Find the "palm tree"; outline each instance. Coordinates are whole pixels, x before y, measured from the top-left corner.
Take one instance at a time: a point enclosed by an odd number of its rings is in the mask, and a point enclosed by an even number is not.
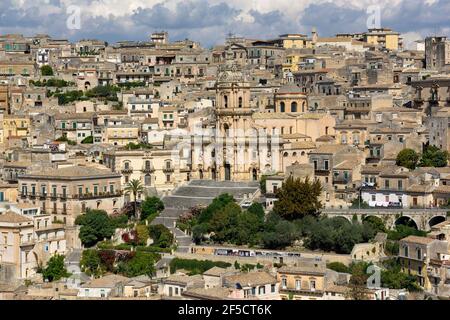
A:
[[[134,197],[134,215],[136,219],[138,219],[137,214],[137,197],[138,193],[142,193],[144,190],[144,188],[140,180],[136,179],[132,179],[134,180],[129,181],[124,189],[127,195],[128,194],[132,193]]]

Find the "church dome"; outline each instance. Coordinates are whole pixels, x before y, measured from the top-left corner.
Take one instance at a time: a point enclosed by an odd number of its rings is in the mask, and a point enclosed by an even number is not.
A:
[[[290,83],[283,85],[277,92],[277,94],[304,94],[299,86],[296,85],[291,83]]]

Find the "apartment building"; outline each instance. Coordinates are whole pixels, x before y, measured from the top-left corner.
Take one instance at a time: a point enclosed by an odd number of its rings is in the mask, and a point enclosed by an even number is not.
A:
[[[83,213],[88,209],[94,209],[105,210],[107,213],[112,214],[119,211],[123,205],[123,198],[122,189],[120,181],[121,176],[108,170],[84,166],[72,166],[56,169],[46,169],[37,171],[33,171],[18,176],[19,199],[19,203],[30,203],[40,205],[41,211],[52,215],[53,220],[59,221],[68,226],[73,226],[77,216]]]

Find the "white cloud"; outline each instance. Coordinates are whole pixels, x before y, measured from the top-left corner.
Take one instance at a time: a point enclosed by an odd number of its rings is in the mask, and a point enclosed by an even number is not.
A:
[[[70,37],[74,39],[82,37],[106,37],[108,41],[127,39],[132,40],[143,40],[155,29],[167,29],[174,38],[190,37],[194,40],[202,41],[206,46],[222,42],[224,35],[231,31],[245,36],[260,37],[267,37],[286,32],[309,32],[313,26],[317,27],[322,35],[331,35],[342,31],[355,32],[365,30],[367,17],[366,8],[370,5],[379,5],[381,10],[381,25],[387,27],[391,27],[410,37],[422,37],[432,33],[449,34],[450,1],[444,0],[289,0],[106,0],[0,0],[0,33],[13,32],[33,33],[38,32],[45,32],[56,37]],[[76,32],[64,28],[67,17],[65,9],[70,5],[79,5],[82,9],[82,29]],[[146,17],[152,17],[150,22]]]

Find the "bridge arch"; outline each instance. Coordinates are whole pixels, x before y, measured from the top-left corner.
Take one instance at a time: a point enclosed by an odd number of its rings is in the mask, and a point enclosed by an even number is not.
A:
[[[402,225],[412,227],[418,230],[419,228],[419,226],[417,222],[412,218],[408,216],[401,216],[395,220],[395,226]]]
[[[446,217],[439,215],[440,216],[435,216],[431,218],[428,222],[429,229],[436,225],[445,221],[446,221]]]

